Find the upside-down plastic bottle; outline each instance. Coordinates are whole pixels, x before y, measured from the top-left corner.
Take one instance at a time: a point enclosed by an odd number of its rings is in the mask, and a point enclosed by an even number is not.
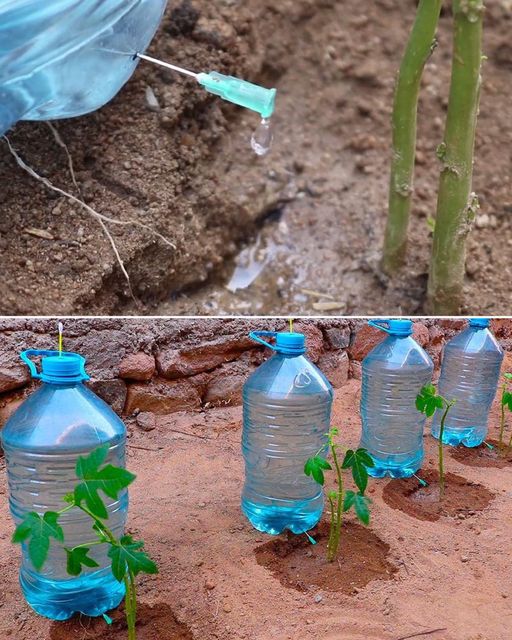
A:
[[[362,434],[360,446],[368,450],[376,465],[367,472],[374,477],[390,476],[394,478],[411,477],[421,466],[423,458],[423,434],[425,423],[425,416],[416,409],[415,402],[417,396],[424,385],[431,381],[433,370],[433,364],[429,356],[417,342],[412,338],[413,324],[409,319],[369,320],[369,325],[386,332],[388,336],[367,355],[362,364],[362,383],[361,402]]]
[[[300,333],[279,333],[262,331],[249,334],[253,339],[271,348],[275,353],[250,376],[243,388],[243,424],[242,449],[245,461],[245,481],[242,497],[242,511],[256,529],[272,534],[277,534],[288,528],[294,533],[301,533],[315,526],[320,519],[323,509],[323,488],[304,473],[304,466],[307,459],[320,451],[321,455],[326,453],[333,393],[331,385],[317,367],[305,357],[305,336]],[[275,337],[275,344],[266,343],[264,337]]]
[[[456,400],[448,413],[443,433],[443,443],[451,445],[463,444],[468,447],[475,447],[482,443],[486,436],[488,425],[488,416],[498,385],[501,364],[504,356],[504,352],[489,329],[489,320],[485,318],[475,318],[470,320],[468,327],[449,341],[444,348],[438,392],[448,400]],[[439,438],[442,412],[437,409],[432,422],[432,436]]]
[[[20,120],[46,120],[80,115],[95,110],[110,100],[131,76],[138,62],[133,53],[145,51],[159,25],[167,0],[0,0],[0,135]]]
[[[16,524],[20,523],[26,513],[34,511],[41,515],[48,510],[58,511],[67,505],[62,497],[72,492],[78,481],[75,472],[77,457],[86,455],[101,445],[109,444],[108,463],[124,467],[126,430],[124,424],[108,405],[82,383],[89,378],[84,369],[85,360],[77,353],[29,350],[20,355],[29,367],[33,377],[42,380],[42,386],[29,396],[8,420],[1,433],[1,440],[6,459],[10,510]],[[47,559],[41,570],[36,570],[29,558],[27,544],[23,542],[20,575],[21,588],[28,603],[38,614],[57,620],[67,619],[77,611],[95,617],[118,605],[124,595],[124,586],[112,576],[106,545],[92,546],[89,555],[99,564],[99,568],[85,568],[78,577],[71,577],[66,570],[66,554],[62,544],[52,538]],[[76,507],[60,516],[59,523],[63,527],[65,546],[73,547],[95,539],[90,518]],[[108,525],[117,537],[123,535],[128,506],[128,494],[124,489],[117,500],[105,497],[104,501],[109,515]],[[42,356],[40,373],[30,358]]]

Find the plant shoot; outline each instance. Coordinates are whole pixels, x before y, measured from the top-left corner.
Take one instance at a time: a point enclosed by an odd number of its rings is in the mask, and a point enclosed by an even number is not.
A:
[[[369,509],[370,499],[365,494],[368,482],[368,475],[367,468],[374,466],[373,460],[365,449],[348,450],[341,464],[338,452],[340,446],[333,440],[339,433],[338,428],[332,427],[328,434],[328,447],[333,461],[336,478],[337,488],[326,493],[330,508],[330,528],[327,549],[327,562],[333,562],[337,555],[339,547],[343,514],[353,508],[357,517],[364,525],[368,525],[370,520],[370,513]],[[322,456],[323,448],[305,462],[304,473],[312,478],[323,487],[325,483],[324,471],[333,469],[332,465]],[[358,491],[344,490],[343,470],[351,469],[353,479]]]

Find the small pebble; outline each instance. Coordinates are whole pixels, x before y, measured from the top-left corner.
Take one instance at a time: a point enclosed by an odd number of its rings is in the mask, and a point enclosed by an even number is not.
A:
[[[323,596],[320,594],[316,594],[314,598],[315,603],[319,603],[323,600]]]
[[[229,603],[224,603],[223,608],[224,612],[228,613],[232,611],[232,608]]]
[[[462,555],[461,558],[461,562],[465,563],[469,561],[469,557],[468,556]]]
[[[205,583],[205,586],[207,590],[211,590],[215,588],[216,584],[213,581],[209,580]]]

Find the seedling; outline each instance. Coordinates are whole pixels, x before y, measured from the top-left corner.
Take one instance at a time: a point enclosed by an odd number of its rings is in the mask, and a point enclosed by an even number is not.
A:
[[[503,376],[505,380],[502,385],[501,405],[500,425],[498,447],[499,451],[502,451],[504,447],[504,434],[506,425],[505,420],[505,408],[512,412],[512,392],[508,391],[507,385],[510,380],[512,380],[512,373],[505,373]],[[508,448],[512,447],[512,435],[510,441]]]
[[[370,513],[369,509],[370,499],[364,495],[368,482],[368,475],[367,468],[375,466],[373,460],[365,449],[348,450],[341,465],[339,461],[338,453],[339,445],[333,441],[340,431],[334,426],[328,433],[328,447],[331,454],[336,475],[337,489],[328,491],[326,495],[329,502],[331,515],[330,520],[330,529],[327,548],[327,562],[333,562],[336,557],[339,546],[343,514],[353,507],[357,517],[364,525],[368,525],[370,520]],[[304,468],[304,472],[307,476],[311,476],[318,484],[324,486],[325,482],[324,471],[333,469],[332,465],[321,455],[324,450],[324,446],[317,454],[306,461]],[[344,490],[342,469],[351,469],[353,479],[359,491]]]
[[[444,495],[445,483],[443,452],[443,438],[446,419],[450,409],[455,404],[455,400],[449,401],[437,393],[435,386],[431,383],[423,387],[416,399],[416,408],[428,417],[432,417],[437,409],[444,410],[440,423],[440,429],[438,445],[439,486],[441,501]]]
[[[33,512],[27,513],[13,534],[12,543],[28,543],[28,555],[35,569],[42,570],[48,555],[51,537],[62,544],[67,556],[67,573],[72,576],[79,576],[84,567],[94,568],[100,565],[88,555],[91,547],[104,544],[110,546],[107,553],[111,561],[112,574],[120,582],[124,582],[126,590],[125,599],[125,612],[128,629],[128,640],[136,640],[136,591],[135,578],[140,573],[155,574],[159,572],[157,566],[143,550],[144,542],[125,535],[118,539],[104,522],[108,517],[108,512],[99,491],[116,501],[119,492],[128,487],[137,477],[125,469],[104,463],[108,454],[109,446],[105,444],[95,449],[87,457],[79,456],[76,465],[77,483],[73,492],[62,498],[68,505],[56,512],[47,510],[43,515]],[[73,509],[79,509],[90,517],[95,538],[90,542],[84,543],[71,548],[66,547],[63,529],[58,520],[62,514]]]

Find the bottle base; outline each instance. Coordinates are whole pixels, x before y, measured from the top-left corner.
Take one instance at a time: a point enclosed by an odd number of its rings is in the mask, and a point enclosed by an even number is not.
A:
[[[408,478],[414,475],[421,467],[421,459],[407,464],[398,466],[394,465],[387,465],[379,462],[374,458],[375,467],[367,468],[368,473],[371,477],[378,478],[390,477],[398,479],[401,478]]]
[[[309,502],[299,503],[292,507],[267,506],[250,502],[246,500],[242,500],[242,511],[255,529],[262,532],[272,535],[276,535],[281,533],[285,530],[289,530],[295,534],[301,534],[313,528],[319,521],[323,512],[323,508],[319,510],[311,511]]]
[[[455,430],[445,427],[443,434],[443,444],[455,447],[461,445],[471,448],[479,446],[484,441],[485,437],[477,427],[470,427],[460,430]],[[439,439],[440,430],[432,427],[431,434],[434,438]]]
[[[54,581],[21,572],[20,577],[20,582],[23,593],[27,602],[34,611],[40,615],[55,620],[66,620],[78,612],[88,616],[96,617],[118,606],[124,597],[125,593],[124,583],[120,583],[110,574],[98,577],[91,575],[69,580]]]

